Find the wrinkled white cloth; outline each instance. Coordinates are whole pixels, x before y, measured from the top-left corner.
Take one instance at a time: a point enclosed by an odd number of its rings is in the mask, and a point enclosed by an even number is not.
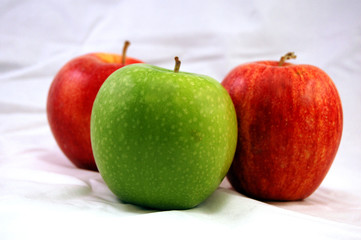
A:
[[[240,239],[361,239],[361,126],[361,14],[361,2],[357,0],[255,1],[201,1],[111,0],[104,1],[88,0],[71,1],[1,0],[0,5],[0,239],[51,239],[138,238],[178,239],[202,237],[230,237]],[[173,68],[175,55],[179,56],[182,61],[181,71],[193,72],[208,75],[220,81],[234,67],[242,63],[258,60],[278,60],[280,56],[292,50],[299,57],[293,62],[315,65],[327,72],[335,82],[342,100],[344,113],[344,130],[341,144],[333,166],[317,191],[304,201],[290,202],[260,202],[244,196],[234,191],[226,180],[220,186],[205,202],[193,209],[181,211],[152,211],[118,201],[105,185],[99,173],[78,169],[68,161],[57,146],[48,126],[45,109],[48,90],[54,76],[63,65],[72,58],[88,52],[104,52],[121,53],[124,40],[131,40],[128,55],[165,68]]]

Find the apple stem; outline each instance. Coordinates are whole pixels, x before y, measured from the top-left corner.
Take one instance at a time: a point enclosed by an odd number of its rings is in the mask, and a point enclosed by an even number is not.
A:
[[[181,62],[178,57],[177,55],[174,59],[175,59],[175,64],[174,71],[175,73],[179,72],[180,67],[181,63]]]
[[[282,66],[285,62],[285,61],[290,59],[294,59],[296,58],[296,54],[295,56],[294,52],[289,52],[287,53],[283,56],[281,58],[279,62],[278,66]]]
[[[122,58],[122,64],[125,65],[126,59],[126,53],[128,48],[130,44],[131,43],[127,40],[126,40],[123,47]]]

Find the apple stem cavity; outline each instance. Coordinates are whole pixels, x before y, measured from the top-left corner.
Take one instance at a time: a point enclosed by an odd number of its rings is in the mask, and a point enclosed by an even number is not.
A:
[[[127,40],[126,40],[123,47],[122,58],[122,64],[125,65],[126,59],[126,53],[128,48],[130,44],[131,43]]]
[[[293,59],[297,58],[296,57],[295,53],[293,52],[289,52],[287,53],[283,56],[281,58],[279,62],[278,66],[283,66],[283,64],[284,64],[286,60]]]
[[[181,62],[182,61],[180,61],[178,56],[177,56],[173,59],[175,59],[175,63],[174,72],[177,73],[178,73],[180,68]]]

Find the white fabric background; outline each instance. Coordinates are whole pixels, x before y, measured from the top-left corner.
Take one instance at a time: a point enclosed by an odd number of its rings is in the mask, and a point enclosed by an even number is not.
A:
[[[188,0],[176,1],[136,0],[132,1],[100,0],[59,1],[13,0],[0,0],[0,239],[88,239],[104,237],[115,238],[157,237],[161,239],[178,239],[201,237],[230,237],[240,239],[262,239],[266,238],[289,239],[361,239],[361,126],[361,16],[361,0],[256,1],[230,0],[198,1]],[[227,181],[223,182],[217,191],[201,205],[193,209],[184,211],[152,211],[119,202],[108,189],[98,173],[75,168],[60,151],[48,127],[45,108],[48,89],[56,72],[71,58],[85,53],[102,51],[116,53],[121,53],[123,42],[128,39],[132,42],[128,54],[145,62],[167,68],[173,68],[173,56],[178,55],[182,61],[181,71],[194,72],[209,75],[220,81],[235,65],[256,60],[278,60],[280,56],[289,51],[295,51],[298,57],[293,63],[305,63],[315,65],[326,71],[335,82],[342,99],[344,114],[344,129],[342,141],[334,163],[326,178],[318,190],[304,201],[281,203],[255,201],[232,190]]]

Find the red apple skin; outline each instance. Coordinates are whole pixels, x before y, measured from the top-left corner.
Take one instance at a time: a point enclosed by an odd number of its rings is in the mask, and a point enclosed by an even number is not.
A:
[[[97,169],[93,155],[90,138],[90,119],[93,103],[99,89],[108,76],[116,70],[126,65],[136,63],[141,63],[141,61],[133,58],[126,58],[125,64],[122,63],[122,55],[103,53],[90,53],[79,57],[70,61],[62,67],[55,77],[50,87],[47,102],[47,115],[49,124],[56,141],[60,148],[70,161],[80,168],[97,171]]]
[[[307,65],[295,65],[288,63],[278,67],[278,61],[261,61],[240,65],[232,70],[221,83],[228,91],[234,103],[238,120],[238,142],[235,157],[227,176],[232,186],[239,192],[256,199],[281,201],[300,200],[309,196],[318,188],[331,166],[340,144],[343,126],[343,115],[341,101],[337,90],[331,78],[323,71],[315,66]]]

